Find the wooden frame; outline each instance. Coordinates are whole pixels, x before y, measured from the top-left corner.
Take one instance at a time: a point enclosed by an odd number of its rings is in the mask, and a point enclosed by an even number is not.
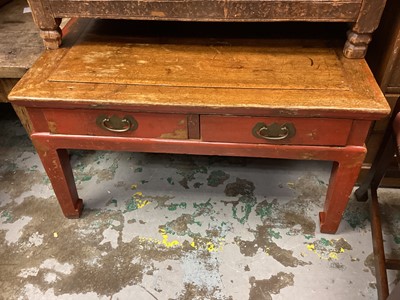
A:
[[[348,33],[348,38],[344,48],[344,55],[349,58],[361,58],[365,56],[368,44],[371,40],[371,35],[378,26],[385,4],[387,0],[310,0],[296,1],[274,0],[230,0],[226,1],[220,0],[154,0],[150,1],[130,0],[107,0],[103,1],[93,0],[28,0],[31,7],[34,19],[41,31],[41,35],[47,48],[52,49],[58,48],[61,43],[62,35],[59,27],[61,18],[68,17],[144,20],[173,20],[180,21],[257,22],[302,21],[313,22],[344,22],[353,23],[352,28]]]

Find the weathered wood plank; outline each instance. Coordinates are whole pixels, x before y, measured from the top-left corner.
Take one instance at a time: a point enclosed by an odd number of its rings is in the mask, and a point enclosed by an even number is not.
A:
[[[23,13],[23,9],[29,5],[23,0],[14,0],[0,9],[0,78],[20,78],[40,55],[43,50],[44,50],[43,43],[39,36],[39,31],[36,27],[32,19],[32,15],[29,13]]]
[[[228,1],[216,0],[154,1],[141,1],[135,0],[131,1],[115,0],[108,1],[94,0],[90,1],[76,0],[49,0],[54,17],[89,17],[119,19],[129,19],[152,20],[156,19],[165,20],[215,21],[293,21],[297,20],[320,21],[355,21],[358,16],[361,0],[333,1],[306,0],[298,1],[266,0],[246,0]]]
[[[244,47],[241,42],[224,40],[196,45],[185,39],[165,42],[149,39],[132,39],[127,45],[120,42],[106,43],[99,50],[95,43],[76,46],[68,52],[53,74],[49,77],[49,81],[85,83],[118,84],[149,86],[206,88],[279,89],[350,90],[334,49],[315,46],[307,49],[293,45],[287,48],[281,45],[266,44],[261,40],[245,41]],[[80,61],[85,63],[70,63]]]

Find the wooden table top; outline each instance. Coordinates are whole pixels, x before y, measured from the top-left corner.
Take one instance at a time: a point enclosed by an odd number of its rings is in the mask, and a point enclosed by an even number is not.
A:
[[[304,116],[353,116],[357,118],[376,119],[389,113],[389,108],[364,59],[349,60],[343,57],[340,44],[318,40],[268,40],[264,38],[245,39],[168,37],[154,36],[149,37],[122,33],[129,32],[126,27],[136,23],[103,21],[79,21],[77,25],[65,39],[63,48],[45,52],[9,96],[11,101],[30,106],[50,106],[103,107],[116,106],[136,108],[140,110],[201,112],[232,113],[259,115],[266,114]],[[115,30],[101,30],[111,26],[116,26]],[[119,30],[117,26],[124,26],[124,30]]]

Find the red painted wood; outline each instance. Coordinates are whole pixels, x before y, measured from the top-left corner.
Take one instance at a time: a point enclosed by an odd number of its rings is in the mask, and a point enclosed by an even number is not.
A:
[[[43,112],[41,109],[33,108],[27,108],[27,109],[31,122],[33,129],[32,127],[33,132],[47,132],[48,130],[47,122],[46,121],[44,117]]]
[[[201,138],[200,131],[200,116],[197,114],[191,114],[189,115],[188,116],[188,133],[189,139],[199,139]]]
[[[93,136],[78,136],[43,133],[35,133],[30,136],[38,149],[42,149],[40,155],[47,171],[52,181],[53,187],[60,202],[64,213],[70,211],[71,207],[75,207],[78,198],[67,187],[76,191],[75,185],[68,176],[63,175],[63,170],[70,174],[70,168],[60,167],[60,163],[54,163],[54,150],[47,149],[83,149],[167,153],[176,153],[210,155],[244,156],[294,159],[305,160],[328,160],[335,161],[327,194],[324,210],[320,215],[321,224],[321,232],[328,233],[335,233],[340,223],[342,215],[346,206],[366,152],[365,147],[357,146],[336,147],[283,145],[202,142],[193,140],[175,140]],[[65,177],[69,178],[68,184]]]
[[[268,158],[281,158],[303,160],[329,160],[334,161],[344,159],[342,158],[350,159],[354,152],[359,152],[364,153],[367,149],[363,146],[348,146],[344,147],[318,146],[281,145],[259,144],[229,143],[221,142],[207,142],[195,140],[174,140],[147,138],[120,137],[93,136],[56,134],[42,133],[33,133],[30,138],[38,140],[45,144],[51,143],[55,148],[62,149],[71,149],[104,150],[123,151],[165,153],[187,154],[210,155],[237,156]]]
[[[372,122],[367,120],[354,120],[353,122],[352,129],[350,132],[349,139],[348,137],[347,145],[352,145],[363,146],[365,141],[365,139],[368,134]]]
[[[352,124],[352,120],[347,119],[299,118],[244,117],[230,116],[217,116],[203,115],[201,118],[201,134],[202,140],[207,141],[233,142],[254,143],[286,144],[307,145],[346,145],[348,137]],[[293,137],[280,140],[268,140],[255,137],[252,133],[253,128],[258,122],[262,122],[268,125],[275,122],[281,125],[285,123],[292,123],[296,129],[296,133]]]
[[[337,230],[348,202],[348,200],[360,171],[367,150],[361,151],[352,147],[342,154],[340,158],[336,159],[333,165],[324,207],[324,211],[320,213],[320,231],[326,233],[335,233]]]
[[[134,113],[115,110],[78,110],[56,109],[46,109],[42,110],[47,122],[47,131],[52,133],[93,135],[112,136],[131,136],[138,137],[161,138],[188,139],[187,126],[187,116],[183,114],[167,114],[145,113]],[[119,133],[112,132],[102,128],[96,124],[96,120],[100,115],[110,116],[115,115],[122,118],[126,116],[132,117],[138,122],[138,127],[136,130]]]
[[[79,218],[83,208],[83,203],[81,199],[79,199],[72,171],[67,150],[63,149],[56,149],[52,144],[54,143],[41,143],[39,139],[34,139],[33,142],[40,158],[47,173],[54,190],[56,196],[65,217],[70,218]]]

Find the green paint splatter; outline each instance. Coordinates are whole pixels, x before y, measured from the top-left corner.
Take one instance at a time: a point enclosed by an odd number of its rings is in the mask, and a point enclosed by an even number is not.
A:
[[[126,207],[125,211],[127,212],[134,211],[138,209],[138,205],[137,202],[134,197],[130,197],[132,198],[126,203]]]
[[[88,181],[92,179],[92,176],[88,175],[84,175],[81,179],[81,181]]]
[[[278,239],[282,238],[282,237],[279,232],[275,231],[274,230],[270,228],[269,230],[268,228],[268,232],[270,236],[276,239]]]
[[[270,217],[272,214],[274,209],[274,205],[275,205],[272,201],[270,204],[267,200],[263,200],[262,202],[257,205],[255,211],[256,211],[256,215],[261,217],[261,219],[265,218],[266,217]]]
[[[33,165],[30,169],[29,167],[29,171],[36,171],[38,167],[37,165]]]
[[[186,209],[187,205],[187,203],[183,202],[179,203],[174,203],[170,204],[167,206],[169,211],[174,211],[178,208]]]
[[[230,176],[230,175],[221,170],[216,170],[212,171],[207,179],[207,182],[208,186],[215,187],[216,187],[222,184],[231,177]]]
[[[358,227],[363,228],[365,227],[366,223],[369,219],[369,215],[368,211],[364,208],[355,207],[349,207],[345,212],[343,217],[350,226],[354,229]]]
[[[139,167],[135,169],[134,172],[135,173],[140,173],[144,170],[143,169],[142,167]]]
[[[43,179],[43,184],[47,186],[48,185],[50,185],[50,181],[48,177],[46,176],[44,176]]]
[[[193,213],[193,217],[196,217],[202,215],[209,215],[213,213],[213,206],[211,203],[211,198],[209,198],[207,202],[196,204],[198,203],[193,203],[193,207],[197,210]]]
[[[1,215],[2,218],[5,218],[5,221],[2,223],[12,223],[13,219],[13,217],[9,211],[3,211]]]
[[[256,205],[257,201],[256,197],[254,196],[254,192],[255,188],[254,183],[249,181],[245,179],[236,178],[236,182],[227,184],[225,188],[225,195],[229,197],[235,197],[241,195],[237,201],[233,203],[232,211],[233,213],[233,218],[239,221],[239,223],[244,224],[248,219],[253,207]],[[242,215],[239,218],[239,212]]]
[[[323,246],[330,246],[331,245],[331,241],[328,240],[324,238],[321,238],[320,241]]]
[[[175,184],[172,177],[168,177],[167,180],[168,183],[172,185],[174,185]]]
[[[400,237],[399,236],[395,236],[394,238],[394,242],[397,244],[400,244]]]
[[[193,221],[193,224],[197,224],[198,226],[202,226],[202,223],[199,221]]]
[[[257,202],[256,197],[252,196],[241,196],[238,201],[239,202],[238,204],[233,206],[233,218],[239,221],[239,223],[244,224],[248,219],[253,207],[254,207]],[[242,217],[238,217],[238,212],[239,210],[242,215]],[[238,207],[239,205],[239,209],[238,211]]]
[[[314,236],[312,235],[304,235],[304,237],[308,240],[312,238],[314,238]]]
[[[140,182],[141,184],[145,184],[149,182],[150,181],[145,180],[141,180]]]

